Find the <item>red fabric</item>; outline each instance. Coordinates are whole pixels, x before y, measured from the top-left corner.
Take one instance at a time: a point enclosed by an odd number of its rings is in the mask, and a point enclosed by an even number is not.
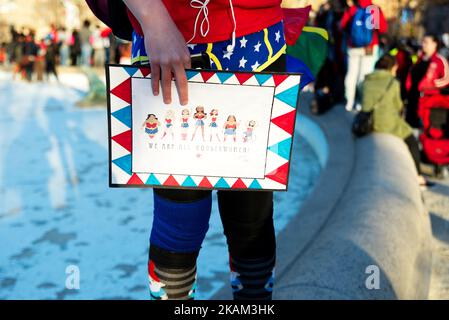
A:
[[[445,139],[446,140],[435,140],[429,137],[423,135],[421,138],[423,149],[429,161],[435,164],[440,165],[449,165],[449,140]]]
[[[284,21],[284,29],[286,41],[287,45],[291,46],[295,45],[305,26],[309,18],[310,10],[311,12],[312,6],[310,5],[304,8],[290,9],[284,8],[282,9],[283,13]]]
[[[424,152],[429,160],[431,162],[438,165],[449,165],[449,141],[439,129],[431,127],[430,118],[430,113],[433,108],[445,109],[449,109],[449,97],[439,94],[431,96],[424,96],[420,99],[418,113],[420,118],[422,119],[424,130],[420,137],[423,147]]]
[[[151,278],[156,281],[159,282],[160,282],[160,280],[156,274],[154,270],[155,269],[155,265],[153,261],[151,259],[148,265],[148,272]]]
[[[440,139],[444,136],[444,132],[440,129],[435,128],[431,128],[429,131],[429,135],[433,138],[436,139]]]
[[[236,37],[238,37],[256,32],[261,30],[282,20],[281,0],[232,0],[236,21]],[[208,3],[208,15],[210,26],[208,35],[203,38],[200,34],[199,29],[203,17],[202,13],[197,24],[197,29],[196,36],[190,43],[204,43],[217,42],[232,39],[233,23],[229,0],[214,0]],[[162,0],[170,15],[180,31],[187,42],[194,35],[194,23],[199,10],[190,6],[190,0]],[[128,15],[131,23],[134,29],[138,34],[143,35],[139,22],[128,9]]]
[[[449,109],[449,97],[439,94],[435,95],[429,96],[424,96],[420,98],[418,112],[419,117],[422,119],[423,123],[424,129],[430,128],[430,112],[432,108],[442,108]]]
[[[410,69],[410,68],[413,64],[412,60],[410,56],[406,51],[402,50],[398,50],[398,52],[396,56],[396,60],[398,65],[398,74],[407,74],[407,73]]]
[[[426,95],[437,95],[441,92],[439,90],[444,88],[449,85],[449,65],[447,61],[444,57],[437,53],[435,53],[430,59],[430,63],[426,74],[419,84],[419,91],[424,93]],[[411,73],[409,73],[406,85],[409,91],[412,85]],[[423,58],[422,54],[419,60],[420,62]]]
[[[379,29],[375,31],[373,35],[373,39],[370,45],[372,47],[379,44],[379,34],[385,34],[388,30],[388,24],[382,11],[380,7],[379,8],[380,15],[379,20]],[[340,23],[341,28],[344,29],[348,28],[351,24],[354,16],[357,11],[358,7],[354,5],[345,11],[345,12]],[[367,8],[369,6],[373,5],[372,0],[359,0],[359,6],[363,8]],[[348,45],[351,46],[351,42],[349,38]]]
[[[105,28],[102,30],[100,36],[101,34],[101,37],[105,38],[110,37],[108,36],[112,33],[112,29],[108,27],[106,28]]]
[[[1,63],[5,62],[6,58],[6,50],[4,48],[0,48],[0,63]]]

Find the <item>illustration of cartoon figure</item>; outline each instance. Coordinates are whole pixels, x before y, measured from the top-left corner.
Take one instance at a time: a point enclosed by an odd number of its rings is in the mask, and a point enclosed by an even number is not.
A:
[[[167,134],[171,134],[172,138],[173,139],[174,139],[173,124],[175,116],[173,110],[169,110],[166,112],[165,119],[165,129],[163,135],[161,139],[163,139]]]
[[[235,143],[236,141],[236,132],[238,124],[237,123],[236,117],[233,115],[229,115],[224,125],[224,142],[226,142],[227,135],[228,136],[233,136],[233,139]]]
[[[142,128],[145,128],[145,132],[148,134],[150,139],[153,139],[158,132],[158,128],[160,125],[160,121],[159,123],[158,119],[155,114],[148,114],[148,115],[145,121],[142,126]]]
[[[250,120],[248,124],[246,130],[243,134],[243,142],[247,143],[248,142],[253,140],[254,136],[253,137],[254,130],[256,126],[256,122],[254,120]]]
[[[217,122],[218,118],[218,111],[217,109],[213,109],[210,113],[211,121],[209,125],[210,129],[210,142],[212,142],[213,136],[214,135],[216,136],[218,141],[221,142],[220,139],[219,135]]]
[[[187,134],[189,126],[189,122],[190,113],[189,109],[184,109],[182,110],[181,121],[182,121],[181,126],[182,130],[181,134],[182,140],[186,140],[187,138]]]
[[[163,283],[162,283],[158,277],[155,272],[155,266],[153,261],[150,261],[148,268],[149,279],[150,293],[151,300],[168,300],[168,296],[163,288],[163,287],[167,286]]]
[[[202,135],[203,141],[205,141],[204,132],[204,118],[205,120],[207,116],[204,110],[204,107],[200,106],[198,106],[197,105],[195,114],[193,116],[194,119],[196,119],[195,128],[192,138],[192,142],[194,139],[198,128],[201,128]]]

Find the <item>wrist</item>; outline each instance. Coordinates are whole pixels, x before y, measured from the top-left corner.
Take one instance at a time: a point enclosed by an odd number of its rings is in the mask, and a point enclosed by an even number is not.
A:
[[[151,30],[160,25],[170,17],[164,5],[161,0],[149,0],[151,1],[143,0],[124,0],[124,1],[128,8],[136,18],[143,30]]]

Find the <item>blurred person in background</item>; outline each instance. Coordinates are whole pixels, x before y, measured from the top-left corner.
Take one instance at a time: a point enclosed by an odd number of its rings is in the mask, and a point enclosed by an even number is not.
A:
[[[15,62],[15,66],[13,70],[13,80],[15,80],[17,75],[18,74],[22,75],[23,78],[23,61],[24,41],[24,36],[20,34],[17,38],[17,42],[13,45],[13,61]]]
[[[80,59],[81,49],[81,43],[80,39],[79,32],[78,30],[74,30],[71,37],[70,42],[70,54],[71,66],[75,66],[78,65]]]
[[[396,58],[396,62],[398,66],[396,76],[401,85],[401,97],[403,101],[407,101],[407,92],[406,83],[408,75],[413,64],[413,50],[408,46],[406,37],[398,41],[394,47],[390,50],[389,54]]]
[[[93,65],[96,67],[100,67],[104,65],[105,61],[105,53],[104,40],[101,34],[101,30],[99,25],[96,25],[94,30],[92,33],[92,37],[93,59]]]
[[[374,132],[386,133],[394,135],[403,140],[408,147],[414,161],[418,174],[418,182],[423,189],[429,184],[422,175],[420,167],[421,157],[418,141],[413,134],[413,130],[405,121],[402,117],[403,105],[401,97],[400,86],[399,80],[395,79],[398,68],[396,58],[386,53],[376,64],[374,72],[366,76],[362,88],[362,111],[367,112],[373,112],[373,118]]]
[[[41,41],[37,44],[38,48],[37,53],[35,60],[34,67],[34,71],[36,75],[36,80],[39,81],[43,81],[43,77],[45,66],[45,60],[46,48],[45,39],[41,39]]]
[[[0,65],[2,65],[6,63],[7,61],[7,44],[4,42],[0,44]]]
[[[15,62],[16,62],[15,57],[15,47],[18,43],[19,34],[16,30],[14,26],[11,25],[9,28],[10,36],[10,42],[7,48],[7,54],[10,65],[11,64]]]
[[[443,89],[449,85],[449,66],[447,60],[437,52],[441,49],[441,44],[438,36],[432,34],[428,34],[423,38],[422,45],[422,52],[419,57],[418,61],[411,69],[407,79],[408,104],[406,110],[406,120],[412,127],[417,129],[421,127],[421,122],[418,115],[418,109],[420,97],[423,95],[427,96],[440,94],[442,89]]]
[[[390,38],[388,34],[380,34],[379,37],[379,45],[376,59],[378,59],[384,56],[385,54],[389,54],[389,52],[394,43],[393,39]]]
[[[325,63],[317,76],[315,84],[315,99],[311,107],[313,112],[317,114],[323,113],[330,109],[333,105],[344,100],[344,78],[346,71],[346,60],[343,40],[344,35],[339,26],[344,13],[348,6],[346,0],[330,0],[321,6],[315,21],[317,27],[327,30],[329,37],[329,44],[328,56]]]
[[[111,59],[111,44],[113,40],[114,35],[113,37],[112,30],[108,26],[101,31],[101,36],[103,41],[104,51],[105,61],[103,61],[107,64],[110,63]]]
[[[51,24],[50,27],[50,31],[48,35],[49,38],[56,43],[60,42],[59,41],[59,32],[55,25],[56,24]]]
[[[388,25],[381,9],[373,4],[371,0],[353,0],[353,5],[346,10],[341,21],[340,26],[347,33],[348,56],[348,68],[345,82],[346,110],[352,111],[356,101],[357,88],[365,78],[365,76],[373,71],[375,63],[378,57],[379,43],[379,36],[388,31]]]
[[[70,35],[67,31],[65,27],[61,27],[58,33],[59,35],[59,49],[60,65],[65,66],[69,65],[68,64],[70,52],[69,45],[70,47]]]
[[[34,33],[32,30],[25,38],[24,46],[23,49],[22,66],[25,72],[25,74],[26,80],[31,81],[32,79],[34,67],[34,62],[37,55],[38,49],[38,47],[35,42],[34,37]]]
[[[81,64],[85,66],[90,66],[91,64],[92,47],[91,43],[91,39],[92,33],[90,27],[90,21],[86,20],[83,22],[83,26],[79,32],[79,39],[81,47]]]
[[[56,69],[57,62],[58,56],[58,44],[54,41],[50,39],[47,39],[46,43],[45,64],[45,68],[46,78],[48,82],[50,79],[50,75],[53,74],[58,82],[58,75]]]

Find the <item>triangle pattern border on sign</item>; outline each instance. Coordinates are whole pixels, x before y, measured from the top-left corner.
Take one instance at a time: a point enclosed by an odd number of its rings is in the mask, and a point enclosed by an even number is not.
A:
[[[130,150],[129,141],[129,133],[132,125],[131,112],[131,93],[130,86],[132,77],[139,73],[139,76],[147,77],[151,72],[149,68],[129,66],[130,67],[116,67],[111,73],[119,76],[110,90],[111,100],[118,99],[116,103],[111,108],[111,119],[119,121],[122,127],[115,125],[115,136],[111,137],[111,142],[115,143],[123,149],[116,149],[115,153],[120,152],[120,157],[116,158],[111,153],[111,163],[124,174],[122,178],[128,180],[122,184],[138,185],[142,184],[158,186],[158,185],[228,189],[268,189],[264,186],[275,185],[280,191],[285,182],[286,187],[292,138],[291,136],[268,147],[270,153],[288,161],[278,168],[267,174],[265,179],[235,179],[220,177],[201,177],[195,176],[195,180],[190,176],[158,175],[152,173],[140,176],[132,171],[132,154],[123,154]],[[208,82],[245,85],[249,83],[262,86],[273,86],[277,88],[275,95],[275,103],[279,104],[278,111],[270,122],[292,136],[293,132],[296,110],[296,105],[300,86],[284,75],[278,75],[243,73],[222,72],[187,70],[187,76],[188,80],[207,83]],[[214,184],[209,180],[213,178]]]

